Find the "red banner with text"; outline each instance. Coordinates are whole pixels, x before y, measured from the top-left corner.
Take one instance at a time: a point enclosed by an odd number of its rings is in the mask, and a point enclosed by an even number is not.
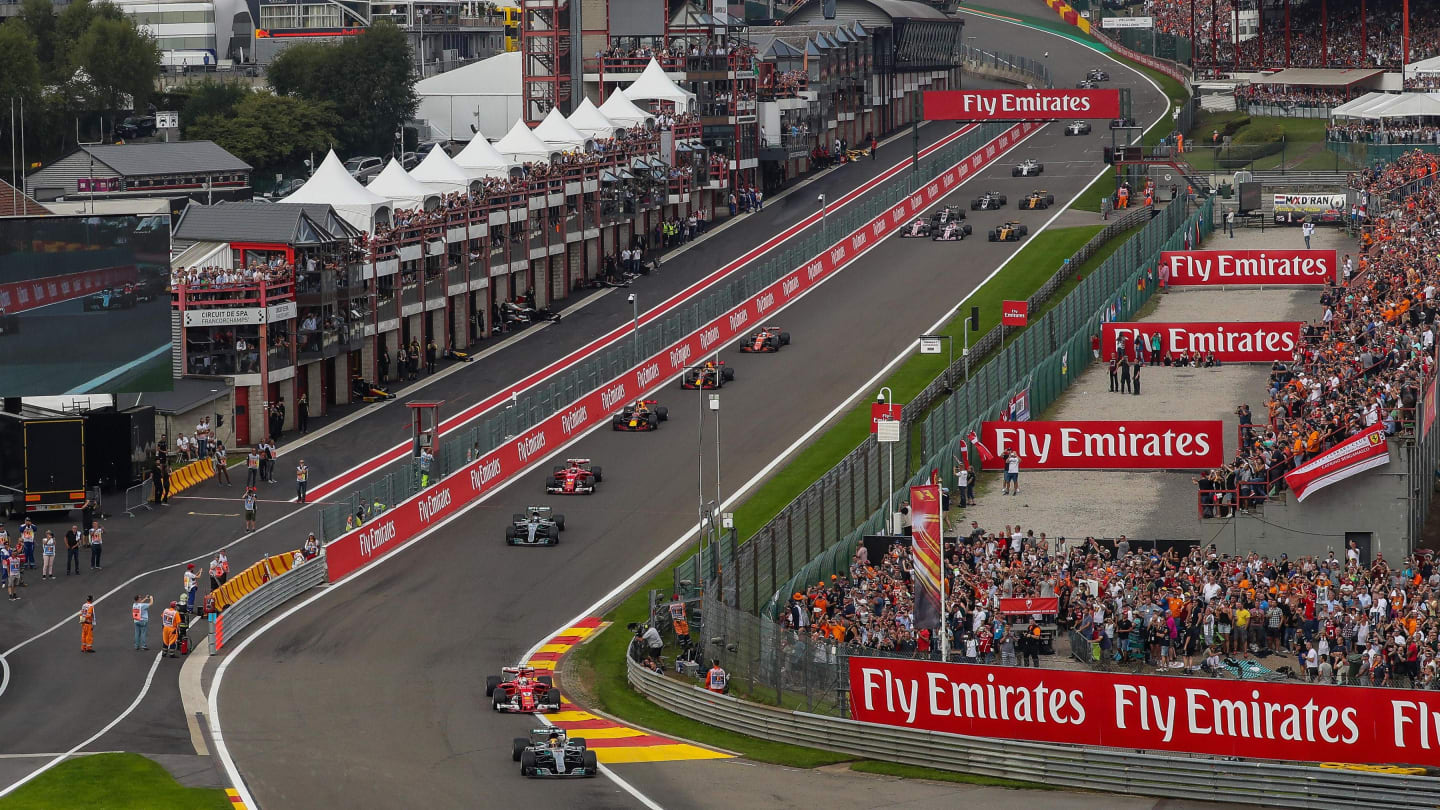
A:
[[[1035,614],[1050,615],[1056,615],[1059,611],[1059,602],[1058,597],[1011,597],[999,599],[999,613],[1006,615],[1031,615]]]
[[[1223,464],[1223,423],[1219,420],[1128,420],[1124,421],[987,421],[982,423],[981,440],[996,456],[982,463],[985,470],[1005,469],[1005,453],[1013,451],[1019,455],[1021,470],[1102,469],[1209,469]]]
[[[1162,252],[1161,265],[1168,268],[1168,286],[1265,285],[1323,285],[1337,278],[1337,250],[1189,250]]]
[[[1022,327],[1026,325],[1028,320],[1028,301],[1018,301],[1004,300],[1002,304],[1002,315],[1001,319],[1002,325],[1012,327]]]
[[[1102,325],[1102,358],[1108,361],[1116,356],[1120,335],[1126,336],[1126,359],[1137,360],[1137,342],[1143,341],[1147,354],[1153,352],[1153,338],[1158,335],[1160,339],[1160,356],[1202,358],[1211,355],[1220,362],[1255,362],[1290,361],[1300,344],[1300,332],[1304,322],[1155,323],[1109,322]]]
[[[1440,703],[1431,692],[1288,683],[954,664],[917,660],[852,657],[848,660],[853,716],[856,721],[977,737],[1204,754],[1284,761],[1404,764],[1440,767]]]
[[[921,189],[835,244],[825,253],[785,275],[748,300],[645,362],[457,471],[435,485],[326,545],[328,578],[333,582],[396,550],[402,544],[551,453],[667,379],[675,377],[720,346],[749,333],[776,309],[803,295],[916,214],[928,208],[1041,125],[1029,123],[1013,126]]]
[[[1377,423],[1369,428],[1337,445],[1296,469],[1286,473],[1284,477],[1287,484],[1295,493],[1297,501],[1302,502],[1315,491],[1363,472],[1387,464],[1389,459],[1388,448],[1383,423]]]
[[[877,432],[877,423],[888,418],[894,421],[898,421],[902,418],[903,404],[889,404],[881,402],[871,403],[871,413],[870,430],[872,434]]]
[[[968,121],[1088,119],[1114,119],[1120,116],[1119,90],[1113,89],[1017,89],[990,90],[950,90],[928,91],[923,94],[924,120]]]

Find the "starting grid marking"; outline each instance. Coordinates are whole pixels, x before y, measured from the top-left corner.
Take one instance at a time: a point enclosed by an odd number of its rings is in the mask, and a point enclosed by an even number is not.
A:
[[[600,763],[618,764],[730,758],[731,755],[649,733],[639,729],[631,728],[591,713],[562,696],[561,711],[545,716],[549,722],[575,736],[585,738],[589,749],[594,750]],[[558,661],[575,646],[601,628],[602,621],[598,616],[584,619],[551,638],[525,663],[535,669],[553,672]]]

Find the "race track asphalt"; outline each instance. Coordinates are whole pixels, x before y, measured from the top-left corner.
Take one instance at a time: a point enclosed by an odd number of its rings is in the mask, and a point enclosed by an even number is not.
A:
[[[10,676],[0,686],[3,704],[34,709],[0,713],[0,755],[66,751],[99,731],[140,693],[153,659],[132,649],[129,607],[133,594],[154,594],[157,604],[150,623],[150,655],[159,649],[159,608],[179,595],[185,562],[194,561],[201,572],[216,549],[225,545],[235,572],[267,554],[300,547],[307,532],[314,530],[318,506],[299,507],[287,502],[293,495],[283,454],[274,485],[262,484],[258,532],[244,535],[238,500],[244,484],[243,469],[232,472],[233,488],[204,483],[175,498],[170,505],[125,517],[121,495],[108,495],[104,505],[107,546],[101,572],[92,571],[82,550],[82,575],[65,576],[63,558],[57,561],[58,579],[46,582],[31,574],[21,600],[0,610],[0,648]],[[322,482],[408,437],[409,415],[401,403],[415,396],[445,400],[448,414],[510,387],[511,383],[632,319],[624,293],[634,291],[645,311],[815,211],[814,194],[837,199],[909,155],[908,137],[884,148],[876,161],[864,161],[825,173],[794,194],[771,202],[760,216],[742,217],[713,238],[699,243],[627,289],[602,295],[558,324],[486,341],[494,353],[422,388],[405,388],[398,400],[379,406],[341,408],[355,420],[328,435],[311,434],[301,452],[311,470],[311,481]],[[164,661],[134,714],[87,748],[177,755],[193,752],[178,698],[177,662]],[[74,614],[89,593],[99,598],[96,655],[81,656]],[[954,125],[937,124],[920,128],[922,148],[955,131]],[[71,520],[58,516],[38,520],[40,530],[51,529],[61,538]],[[91,343],[82,333],[67,332],[56,338],[78,351]],[[148,304],[137,310],[83,315],[104,320],[144,312]],[[295,434],[287,431],[281,453],[293,452]],[[17,770],[7,766],[27,760],[5,760],[0,777]],[[313,421],[317,429],[331,420]]]
[[[258,803],[267,810],[339,804],[352,807],[503,805],[630,807],[637,803],[605,779],[558,783],[523,781],[507,755],[509,738],[524,732],[534,719],[492,714],[483,698],[483,677],[509,664],[688,530],[696,505],[696,444],[704,441],[707,468],[713,465],[711,421],[698,437],[695,395],[671,384],[659,396],[672,418],[655,434],[592,433],[563,454],[592,458],[606,469],[597,495],[565,500],[543,496],[542,473],[529,474],[377,569],[342,585],[257,639],[233,662],[219,696],[225,739]],[[737,370],[737,380],[722,391],[722,477],[727,495],[860,385],[986,277],[1018,245],[983,241],[984,229],[1012,217],[1038,228],[1054,212],[1017,212],[1013,204],[1002,211],[970,213],[978,238],[951,244],[892,238],[773,320],[791,332],[795,342],[774,356],[722,354]],[[999,188],[1011,198],[1043,185],[1064,202],[1099,171],[1103,126],[1090,138],[1067,138],[1052,124],[948,199],[964,206],[979,188]],[[718,789],[708,778],[685,779],[695,762],[613,766],[663,807],[691,807],[698,792]],[[567,530],[555,548],[506,548],[501,538],[510,514],[546,501],[567,515]],[[1164,103],[1151,87],[1116,67],[1116,84],[1135,86],[1138,118],[1153,121]],[[1101,61],[1060,44],[1052,46],[1051,58],[1058,75],[1069,75]],[[1039,179],[1011,179],[1010,164],[1029,155],[1043,159],[1047,172]],[[1009,49],[1020,54],[1036,49],[1016,36]],[[775,801],[787,807],[801,805],[777,787]],[[995,24],[971,20],[987,40]]]
[[[162,299],[139,303],[132,309],[84,312],[82,298],[69,301],[18,314],[20,330],[16,335],[0,335],[0,390],[7,396],[43,396],[60,395],[170,344],[170,306]]]

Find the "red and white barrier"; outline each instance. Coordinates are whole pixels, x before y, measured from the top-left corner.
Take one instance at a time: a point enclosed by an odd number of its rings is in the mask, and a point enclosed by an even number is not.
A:
[[[434,486],[401,503],[365,525],[329,543],[325,548],[329,579],[334,582],[385,556],[421,531],[446,518],[476,498],[485,495],[571,440],[610,418],[617,409],[684,371],[721,347],[762,324],[770,313],[802,296],[854,260],[863,251],[938,200],[1044,124],[1023,122],[1007,130],[926,186],[833,245],[830,249],[692,334],[451,475]]]
[[[0,282],[0,310],[12,314],[89,295],[107,288],[135,282],[138,273],[134,266],[119,266],[12,282]]]

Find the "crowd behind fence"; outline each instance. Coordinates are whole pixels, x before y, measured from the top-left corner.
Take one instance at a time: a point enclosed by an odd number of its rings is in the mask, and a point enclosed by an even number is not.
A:
[[[432,483],[462,467],[470,459],[495,449],[508,438],[521,433],[644,360],[660,352],[751,297],[786,274],[828,249],[836,240],[861,227],[1009,128],[1010,124],[983,124],[920,160],[919,169],[907,171],[840,210],[829,213],[824,227],[790,240],[767,259],[737,273],[663,318],[641,326],[635,339],[620,340],[540,384],[520,393],[512,403],[443,436],[429,472]],[[347,520],[358,513],[364,521],[419,491],[422,478],[415,460],[403,459],[377,474],[360,487],[332,496],[320,514],[317,535],[327,542],[347,531]]]

